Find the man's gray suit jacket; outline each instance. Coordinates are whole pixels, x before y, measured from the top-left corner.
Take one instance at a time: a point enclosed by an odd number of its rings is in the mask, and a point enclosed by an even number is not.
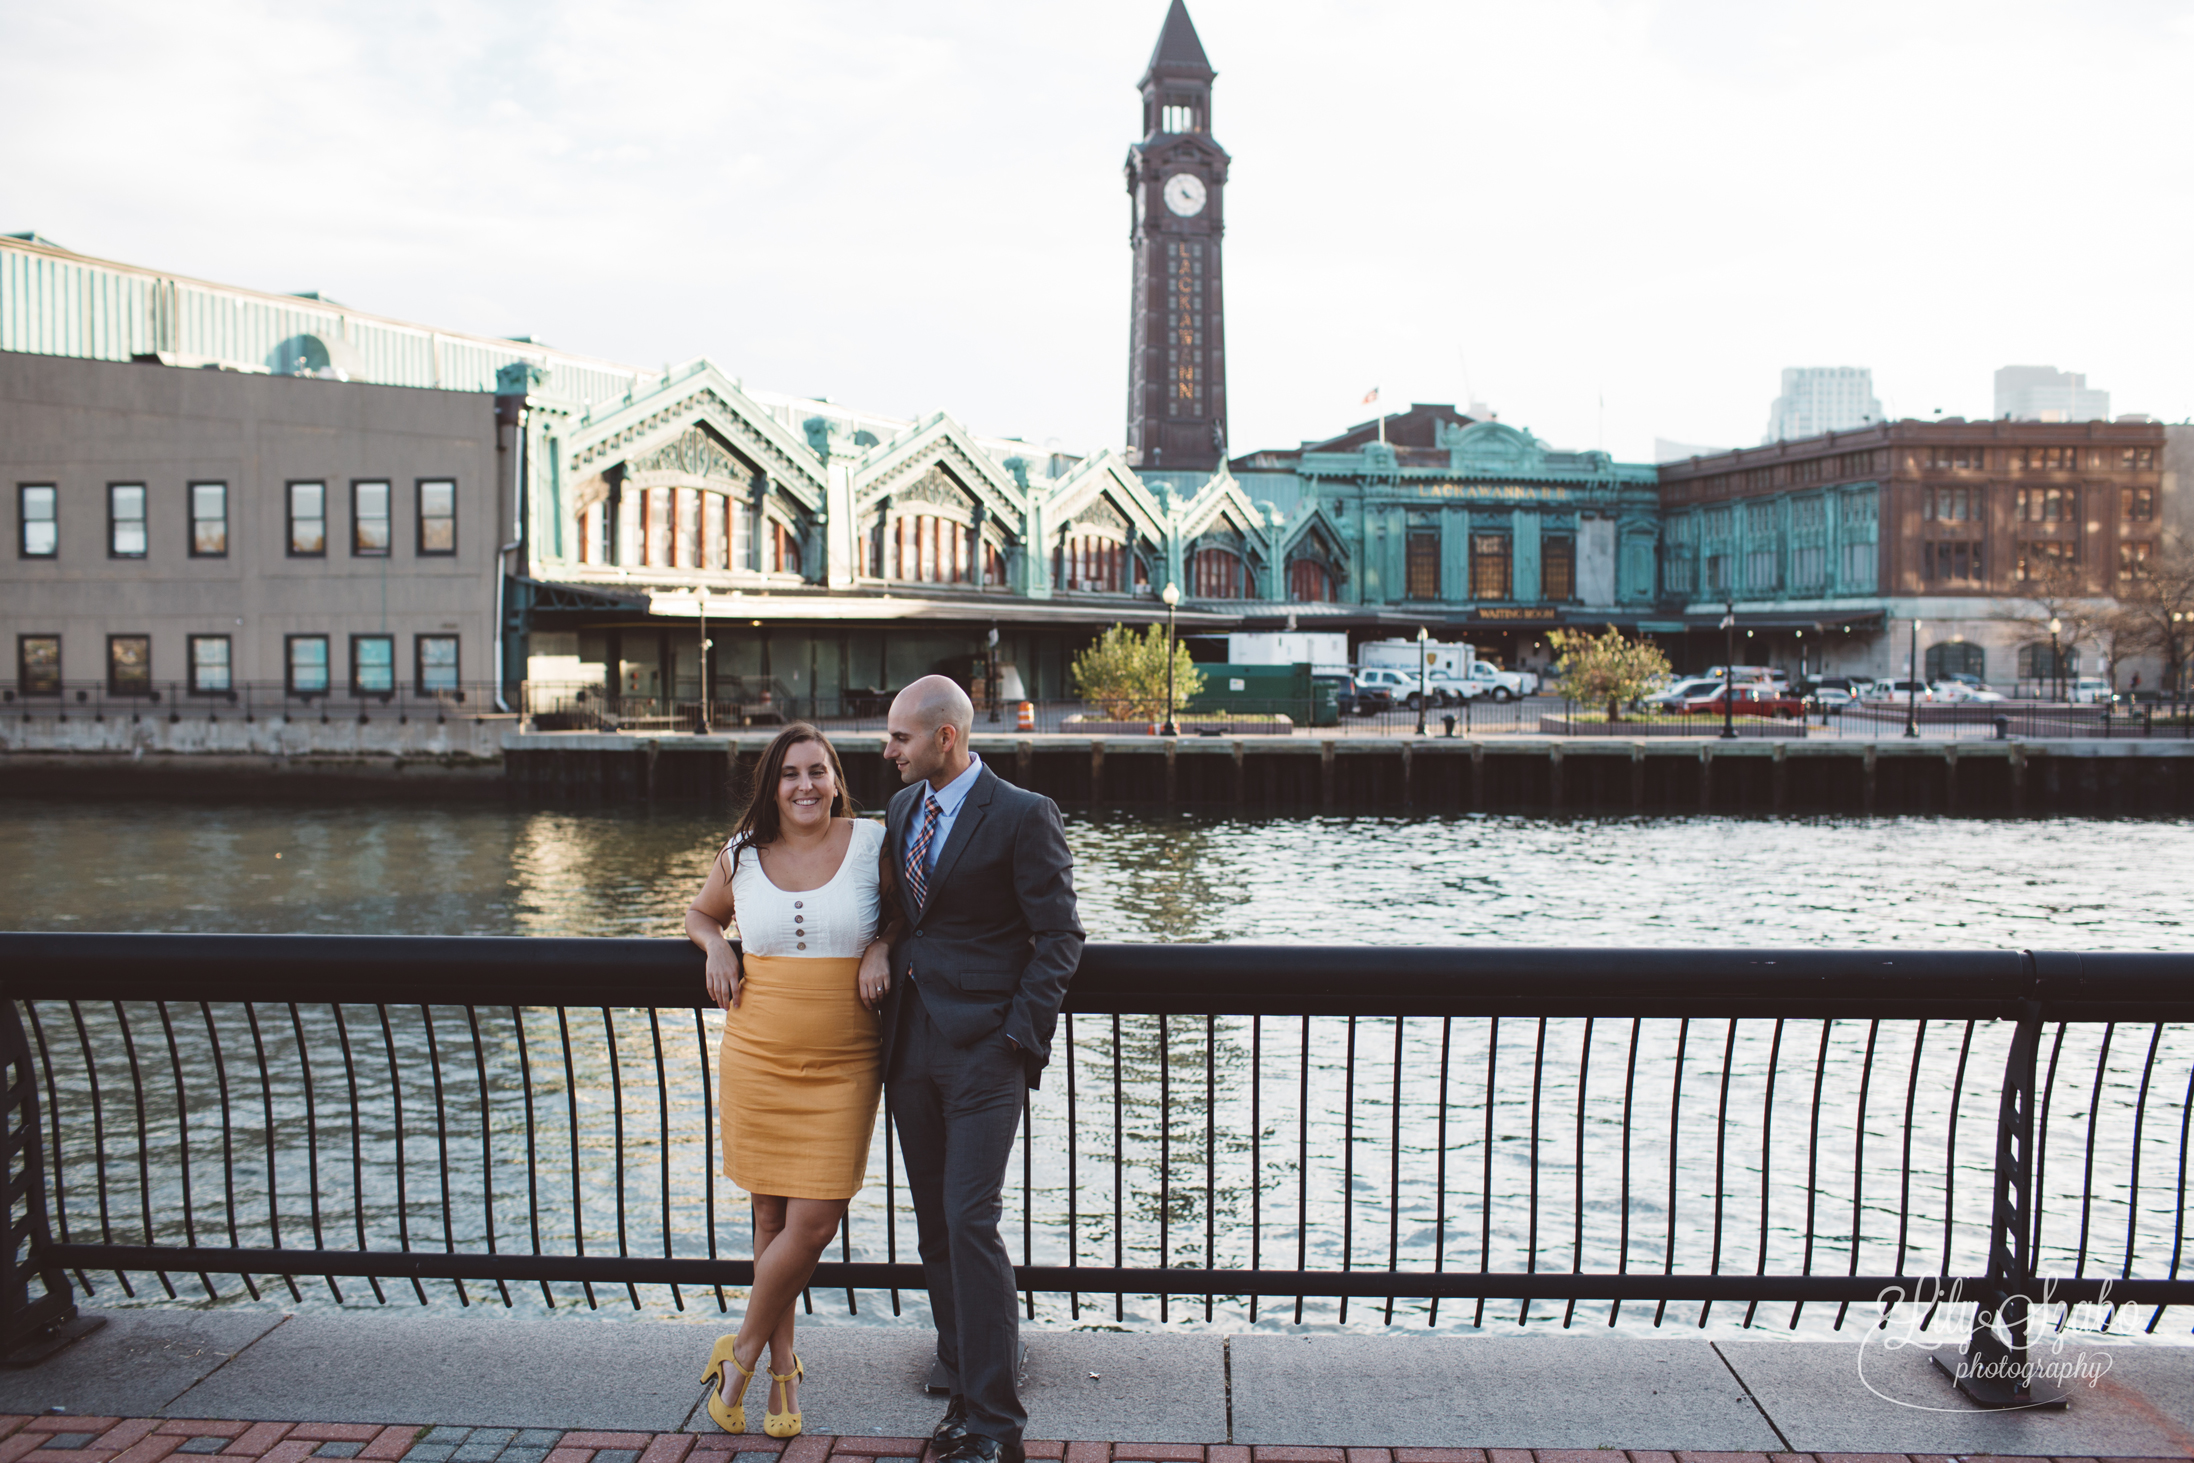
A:
[[[963,1050],[1002,1027],[1021,1047],[1029,1087],[1039,1086],[1058,1016],[1080,957],[1085,935],[1076,911],[1071,862],[1059,813],[1053,801],[1003,781],[985,765],[967,796],[927,880],[927,901],[915,908],[905,875],[906,833],[930,788],[926,781],[904,787],[889,803],[883,859],[889,863],[909,922],[891,954],[892,984],[882,1025],[884,1070],[888,1075],[909,971],[920,984],[923,1004],[941,1035]]]

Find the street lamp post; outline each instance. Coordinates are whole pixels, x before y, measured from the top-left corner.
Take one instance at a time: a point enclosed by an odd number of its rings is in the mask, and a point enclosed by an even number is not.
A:
[[[1720,734],[1721,739],[1730,740],[1736,739],[1733,720],[1734,631],[1736,625],[1733,598],[1727,602],[1725,617],[1722,625],[1726,633],[1723,701],[1724,705],[1724,726]]]
[[[2053,698],[2061,700],[2063,696],[2062,658],[2060,645],[2061,619],[2053,616],[2048,623],[2051,635],[2052,653],[2051,669],[2054,685]]]
[[[1001,718],[998,701],[999,678],[998,673],[998,655],[999,633],[995,625],[988,630],[987,638],[986,675],[989,706],[989,721],[994,724],[999,723]]]
[[[1916,700],[1919,670],[1918,636],[1921,628],[1921,621],[1916,618],[1912,621],[1907,677],[1908,699],[1908,714],[1903,736],[1915,739],[1920,735],[1916,718]]]
[[[1162,592],[1161,597],[1167,609],[1167,697],[1164,720],[1161,727],[1161,734],[1168,737],[1178,737],[1178,727],[1175,718],[1175,611],[1180,599],[1180,593],[1176,584],[1169,581]]]
[[[1419,646],[1420,684],[1417,709],[1417,736],[1422,737],[1426,735],[1426,710],[1429,699],[1429,672],[1428,668],[1429,650],[1429,634],[1427,629],[1421,626],[1416,636]]]
[[[698,645],[699,711],[695,730],[696,734],[706,735],[710,730],[710,718],[708,666],[710,642],[707,631],[706,615],[710,592],[707,585],[697,588],[696,595],[699,612],[699,636]]]

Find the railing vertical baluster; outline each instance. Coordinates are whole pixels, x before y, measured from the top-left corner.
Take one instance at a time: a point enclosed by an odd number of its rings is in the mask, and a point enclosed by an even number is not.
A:
[[[1347,1273],[1353,1269],[1353,1168],[1357,1016],[1346,1017],[1344,1090],[1339,1112],[1343,1126],[1342,1235],[1342,1272]],[[1343,1294],[1340,1298],[1339,1321],[1344,1326],[1347,1321],[1349,1297]]]
[[[1678,1183],[1680,1120],[1684,1066],[1690,1018],[1680,1020],[1673,1075],[1669,1135],[1668,1193],[1666,1231],[1664,1242],[1664,1274],[1673,1273],[1678,1209]],[[1664,1297],[1657,1303],[1653,1323],[1656,1330],[1662,1322],[1668,1302]]]
[[[269,1208],[270,1244],[275,1248],[281,1248],[279,1221],[276,1136],[277,1126],[271,1090],[272,1075],[260,1027],[257,1021],[255,1003],[246,1000],[243,1004],[252,1038],[263,1100],[265,1146],[267,1163],[267,1196]],[[301,1303],[301,1298],[293,1276],[285,1274],[281,1277],[294,1299]]]
[[[1390,1109],[1389,1238],[1389,1272],[1397,1270],[1401,1203],[1400,1153],[1401,1149],[1402,1076],[1405,1019],[1397,1015],[1395,1019],[1395,1036]],[[1383,1324],[1391,1326],[1396,1296],[1391,1292],[1387,1295]]]
[[[438,1041],[431,1006],[421,1005],[419,1009],[426,1038],[430,1072],[435,1099],[435,1133],[437,1145],[446,1253],[454,1253],[453,1208],[448,1141],[447,1105],[439,1058]],[[461,1278],[452,1281],[464,1307],[469,1309],[469,1296]]]
[[[1642,1029],[1642,1018],[1633,1017],[1627,1050],[1620,1146],[1620,1205],[1617,1274],[1628,1274],[1631,1204],[1632,1117],[1638,1054]],[[1607,1324],[1612,1329],[1619,1319],[1621,1300],[1611,1301]]]
[[[694,1011],[702,1092],[704,1215],[708,1257],[712,1262],[718,1259],[714,1177],[719,1160],[713,1128],[716,1114],[704,1011],[696,1007]],[[884,1100],[883,1123],[887,1185],[885,1208],[890,1261],[896,1262],[896,1254],[893,1206],[892,1129],[887,1095]],[[728,1313],[728,1304],[721,1283],[711,1283],[721,1313]],[[898,1314],[897,1293],[893,1290],[894,1315]]]
[[[45,1191],[46,1166],[38,1110],[37,1078],[32,1065],[28,1039],[14,998],[0,998],[0,1071],[5,1073],[5,1120],[0,1122],[0,1145],[5,1147],[5,1184],[9,1194],[5,1244],[0,1246],[0,1353],[66,1340],[59,1328],[79,1334],[97,1327],[80,1319],[66,1272],[50,1258],[52,1245]],[[34,1298],[30,1293],[34,1276],[42,1292]]]
[[[1911,1212],[1911,1156],[1917,1088],[1928,1025],[1924,1018],[1917,1024],[1909,1072],[1900,1167],[1900,1192],[1898,1235],[1892,1274],[1904,1276],[1908,1231]],[[1888,1312],[1886,1307],[1880,1325],[1887,1327]]]
[[[1920,1331],[1925,1332],[1943,1302],[1949,1282],[1953,1236],[1953,1218],[1955,1211],[1955,1185],[1958,1124],[1963,1094],[1963,1086],[1976,1022],[1969,1019],[1962,1039],[1951,1091],[1951,1101],[1944,1157],[1944,1233],[1941,1265],[1933,1303],[1921,1322]]]
[[[316,1251],[325,1249],[320,1199],[317,1154],[318,1139],[316,1099],[309,1060],[308,1045],[303,1026],[299,1003],[288,1002],[296,1041],[305,1111],[305,1126],[307,1143],[309,1210]],[[341,1298],[332,1277],[328,1277],[331,1290],[339,1303]],[[180,1087],[178,1093],[178,1113],[182,1110]],[[165,1021],[164,1002],[161,1015]]]
[[[1215,1269],[1216,1183],[1216,1079],[1215,1068],[1216,1046],[1216,1015],[1206,1014],[1205,1090],[1206,1136],[1205,1159],[1206,1179],[1204,1200],[1205,1220],[1205,1269]],[[1207,1291],[1205,1298],[1205,1318],[1208,1322],[1213,1317],[1214,1295]]]
[[[2039,1087],[2039,1103],[2032,1158],[2033,1176],[2033,1202],[2029,1215],[2031,1229],[2030,1252],[2038,1269],[2042,1252],[2042,1228],[2046,1214],[2046,1164],[2048,1148],[2048,1132],[2058,1061],[2064,1045],[2067,1023],[2057,1022],[2046,1076]]]
[[[2163,1022],[2154,1023],[2148,1055],[2143,1064],[2137,1102],[2131,1152],[2131,1168],[2127,1199],[2128,1223],[2125,1261],[2121,1271],[2121,1279],[2131,1279],[2139,1219],[2140,1174],[2146,1102],[2160,1044]]]
[[[138,1143],[138,1164],[140,1175],[141,1221],[146,1245],[157,1245],[150,1201],[149,1164],[149,1135],[141,1067],[137,1057],[133,1034],[127,1013],[120,1001],[114,1001],[113,1007],[124,1048],[131,1079]],[[170,1300],[177,1298],[177,1292],[165,1271],[155,1271]],[[270,1203],[272,1192],[272,1138],[270,1105],[269,1159]],[[293,1279],[289,1286],[295,1292]]]
[[[1490,1271],[1490,1234],[1493,1221],[1491,1196],[1495,1127],[1497,1052],[1501,1017],[1495,1015],[1490,1021],[1487,1050],[1484,1107],[1483,1168],[1480,1201],[1480,1223],[1481,1251],[1479,1269],[1481,1275]],[[1486,1298],[1482,1292],[1476,1299],[1473,1327],[1482,1328]]]
[[[46,1089],[48,1116],[52,1138],[50,1165],[52,1200],[52,1218],[61,1244],[70,1243],[67,1208],[65,1201],[63,1151],[61,1141],[60,1108],[50,1046],[44,1032],[35,1001],[25,1000],[21,1004],[30,1021],[31,1034],[37,1046]],[[87,1295],[95,1294],[95,1290],[86,1272],[80,1268],[76,1272],[77,1281]]]
[[[528,1221],[533,1255],[541,1255],[539,1165],[536,1142],[536,1119],[529,1053],[522,1008],[511,1006],[521,1082],[525,1127],[527,1162]],[[555,1298],[546,1279],[539,1282],[545,1303],[550,1310],[555,1309]],[[706,1067],[704,1062],[704,1084],[706,1080]]]
[[[388,1009],[385,1004],[377,1004],[389,1069],[392,1104],[398,1219],[400,1247],[407,1254],[410,1250],[408,1227],[407,1147],[405,1139],[400,1071]],[[412,1280],[418,1301],[424,1306],[428,1303],[420,1279],[413,1275]]]
[[[1449,1080],[1452,1016],[1443,1016],[1442,1021],[1436,1116],[1435,1231],[1434,1272],[1444,1272],[1446,1204],[1448,1085]],[[1436,1327],[1440,1297],[1432,1296],[1428,1306],[1428,1328]]]
[[[1115,1011],[1111,1021],[1113,1140],[1113,1222],[1114,1268],[1124,1268],[1124,1171],[1126,1160],[1124,1145],[1124,1112],[1122,1026],[1120,1015]],[[1115,1320],[1124,1320],[1124,1293],[1116,1289],[1114,1296]]]
[[[606,1006],[601,1008],[604,1025],[609,1067],[613,1117],[613,1152],[615,1159],[618,1253],[621,1258],[629,1254],[628,1241],[625,1167],[622,1158],[625,1151],[621,1065],[612,1009]],[[627,1287],[630,1303],[636,1311],[640,1308],[636,1286],[628,1281]],[[812,1300],[808,1308],[812,1312]]]
[[[662,1250],[666,1259],[672,1256],[671,1150],[666,1066],[658,1012],[652,1006],[647,1009],[652,1050],[658,1082],[659,1114],[658,1134],[661,1183],[661,1212]],[[683,1312],[682,1293],[675,1282],[670,1286],[675,1308]],[[852,1292],[848,1290],[850,1310]]]
[[[585,1222],[581,1191],[581,1148],[575,1067],[566,1006],[557,1006],[559,1034],[565,1072],[571,1160],[572,1215],[574,1230],[574,1254],[585,1255]],[[590,1310],[599,1308],[589,1281],[581,1281]]]
[[[2075,1260],[2075,1278],[2083,1278],[2088,1256],[2096,1133],[2101,1105],[2103,1083],[2116,1023],[2106,1021],[2096,1062],[2088,1119],[2083,1169],[2079,1237]]]
[[[196,1247],[190,1156],[187,1091],[179,1048],[166,1000],[155,1002],[170,1054],[172,1075],[175,1083],[179,1171],[182,1200],[182,1218],[187,1246]],[[197,1274],[210,1299],[219,1300],[220,1296],[211,1283],[209,1273],[202,1271]],[[331,1291],[335,1284],[330,1277]],[[335,1296],[340,1302],[340,1291]]]
[[[71,1000],[69,1005],[84,1062],[93,1127],[96,1186],[102,1243],[114,1244],[104,1149],[104,1105],[101,1098],[97,1071],[79,1001]],[[126,1297],[134,1298],[134,1291],[125,1272],[118,1270],[114,1273]],[[233,1243],[233,1181],[231,1177],[230,1204]],[[57,1141],[55,1158],[58,1163],[62,1152]]]
[[[1769,1223],[1772,1164],[1773,1104],[1779,1068],[1779,1052],[1786,1019],[1778,1017],[1773,1025],[1762,1114],[1762,1140],[1760,1230],[1756,1259],[1756,1275],[1764,1276],[1770,1241]],[[1741,1329],[1750,1329],[1760,1301],[1755,1299],[1748,1304]]]
[[[1818,1180],[1819,1137],[1822,1091],[1825,1078],[1825,1064],[1835,1020],[1825,1018],[1822,1022],[1811,1101],[1807,1167],[1805,1236],[1801,1274],[1811,1276],[1812,1270]],[[1804,1304],[1802,1300],[1794,1303],[1788,1329],[1796,1330]]]
[[[1251,1113],[1250,1197],[1252,1216],[1250,1231],[1250,1268],[1253,1272],[1261,1268],[1262,1127],[1261,1112],[1262,1063],[1261,1058],[1261,1015],[1251,1015],[1251,1038],[1250,1091]],[[1256,1322],[1259,1297],[1254,1291],[1248,1298],[1249,1321]]]
[[[1722,1250],[1726,1188],[1725,1166],[1728,1125],[1728,1100],[1734,1062],[1734,1051],[1739,1022],[1733,1018],[1726,1023],[1725,1044],[1717,1109],[1715,1148],[1715,1186],[1713,1203],[1712,1238],[1709,1274],[1719,1275]],[[1703,1302],[1698,1325],[1704,1327],[1712,1304],[1711,1300]]]
[[[1311,1018],[1306,1014],[1301,1018],[1301,1031],[1299,1049],[1298,1151],[1298,1175],[1297,1272],[1307,1270],[1310,1094],[1310,1048]],[[1305,1294],[1298,1292],[1295,1303],[1294,1324],[1301,1324],[1305,1301]]]
[[[1159,1268],[1173,1268],[1170,1240],[1171,1197],[1170,1188],[1170,1033],[1168,1016],[1162,1012],[1158,1016],[1158,1058],[1160,1085],[1159,1226]],[[1170,1294],[1162,1290],[1158,1296],[1161,1322],[1169,1319]]]
[[[1546,1037],[1549,1018],[1537,1017],[1529,1128],[1526,1274],[1535,1274],[1538,1255],[1540,1141]],[[1518,1326],[1526,1325],[1531,1298],[1525,1297],[1520,1304]]]
[[[1853,1206],[1848,1275],[1857,1275],[1863,1241],[1865,1124],[1872,1073],[1880,1026],[1880,1018],[1870,1020],[1857,1098],[1857,1109],[1854,1120]],[[1850,1302],[1839,1303],[1832,1329],[1839,1331],[1848,1312]]]
[[[1577,1093],[1577,1117],[1574,1174],[1572,1273],[1583,1273],[1581,1260],[1584,1214],[1585,1141],[1589,1069],[1594,1023],[1594,1018],[1587,1016],[1581,1037]],[[1572,1324],[1577,1298],[1571,1297],[1565,1307],[1562,1325],[1565,1330]]]
[[[2186,1096],[2182,1099],[2178,1170],[2175,1199],[2174,1238],[2169,1279],[2177,1279],[2183,1251],[2189,1147],[2190,1124],[2194,1124],[2194,1066],[2190,1066]],[[2145,1329],[2152,1333],[2167,1307],[2159,1304]]]
[[[362,1115],[355,1062],[340,1002],[330,1004],[335,1018],[344,1065],[349,1099],[348,1109],[352,1151],[353,1207],[358,1250],[363,1253],[368,1247],[365,1225],[365,1202],[362,1155]],[[379,1304],[387,1304],[387,1298],[377,1277],[369,1277],[368,1282]],[[226,1131],[226,1101],[224,1092],[224,1135]],[[231,1242],[235,1243],[232,1225]],[[211,1030],[210,1012],[207,1019]]]
[[[1023,1236],[1023,1268],[1033,1266],[1032,1240],[1033,1234],[1033,1136],[1032,1092],[1024,1083],[1021,1090],[1022,1099],[1021,1144],[1023,1163],[1021,1209]],[[1032,1321],[1035,1317],[1034,1292],[1032,1288],[1024,1292],[1027,1318]]]
[[[497,1223],[495,1218],[493,1188],[493,1156],[489,1098],[490,1090],[480,1032],[477,1007],[469,1003],[465,1007],[475,1060],[480,1112],[480,1127],[483,1216],[487,1250],[490,1255],[498,1253]],[[508,1310],[512,1304],[507,1283],[499,1277],[495,1283],[499,1295]]]
[[[1074,1012],[1064,1012],[1065,1076],[1068,1108],[1065,1142],[1067,1165],[1067,1264],[1070,1269],[1078,1267],[1078,1166],[1079,1128],[1077,1100],[1077,1076],[1078,1054],[1075,1042]],[[1069,1291],[1070,1319],[1079,1319],[1080,1290],[1076,1288]]]

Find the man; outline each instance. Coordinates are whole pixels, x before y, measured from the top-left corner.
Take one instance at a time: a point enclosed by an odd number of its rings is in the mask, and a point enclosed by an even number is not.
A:
[[[1012,1263],[998,1231],[1002,1186],[1027,1087],[1036,1087],[1083,942],[1062,823],[1055,803],[998,779],[968,747],[974,707],[951,680],[932,675],[907,686],[890,707],[885,755],[908,785],[890,802],[885,847],[910,922],[892,952],[886,989],[861,992],[870,1005],[883,998],[883,1068],[918,1222],[919,1248],[938,1333],[937,1353],[951,1389],[949,1408],[933,1433],[936,1463],[1022,1463],[1026,1414],[1017,1395],[1018,1321]]]

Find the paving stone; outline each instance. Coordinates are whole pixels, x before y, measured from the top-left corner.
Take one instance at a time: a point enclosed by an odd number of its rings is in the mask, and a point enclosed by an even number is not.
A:
[[[445,1444],[417,1444],[403,1456],[402,1463],[448,1463],[455,1452],[455,1445]]]
[[[41,1445],[46,1450],[79,1450],[89,1447],[101,1434],[94,1432],[71,1431],[50,1433],[45,1436]]]
[[[163,1463],[185,1439],[179,1437],[152,1432],[116,1455],[113,1463]]]
[[[779,1457],[779,1463],[822,1463],[827,1457],[833,1439],[826,1435],[804,1435],[788,1441]],[[739,1463],[760,1463],[760,1460],[751,1460],[746,1453],[741,1453]]]
[[[1181,1444],[1114,1442],[1112,1453],[1115,1463],[1139,1463],[1143,1460],[1149,1460],[1153,1463],[1203,1463],[1204,1450],[1201,1446]]]
[[[593,1463],[637,1463],[641,1450],[631,1448],[609,1448],[596,1451]]]
[[[108,1463],[114,1455],[111,1451],[93,1448],[37,1448],[23,1455],[23,1463]]]
[[[649,1443],[641,1455],[643,1463],[681,1463],[694,1445],[694,1438],[691,1434],[665,1433],[659,1435]]]
[[[1221,1444],[1211,1446],[1206,1449],[1206,1463],[1252,1463],[1252,1450],[1246,1446]]]
[[[560,1430],[530,1427],[519,1429],[512,1440],[515,1446],[550,1448],[556,1446],[560,1441],[563,1434]]]
[[[1398,1448],[1392,1450],[1395,1463],[1488,1463],[1483,1450],[1463,1448]],[[1673,1463],[1672,1457],[1646,1454],[1631,1454],[1632,1463]]]
[[[870,1437],[840,1436],[831,1450],[834,1456],[856,1455],[880,1458],[912,1454],[919,1456],[924,1446],[923,1440],[910,1437]]]
[[[422,1430],[415,1425],[397,1425],[384,1428],[369,1442],[359,1456],[365,1460],[391,1460],[401,1458]]]
[[[331,1458],[356,1459],[365,1446],[364,1441],[331,1440],[319,1444],[315,1451],[314,1456]]]
[[[647,1446],[652,1440],[652,1434],[626,1431],[575,1431],[564,1433],[560,1447],[574,1448],[638,1450]]]
[[[1110,1442],[1069,1440],[1065,1463],[1110,1463]]]
[[[545,1463],[589,1463],[593,1456],[593,1449],[558,1447],[551,1450],[546,1456]]]
[[[193,1435],[178,1448],[177,1452],[191,1454],[215,1454],[224,1450],[232,1440],[230,1436],[216,1435]]]
[[[457,1447],[451,1455],[451,1463],[493,1463],[504,1450],[501,1443],[468,1441]]]
[[[1024,1440],[1024,1452],[1026,1457],[1034,1459],[1057,1460],[1063,1459],[1066,1445],[1063,1441],[1055,1440],[1038,1441]],[[1246,1457],[1241,1463],[1247,1463]]]
[[[550,1449],[546,1447],[531,1447],[514,1445],[503,1450],[500,1456],[501,1463],[543,1463]]]
[[[474,1428],[444,1425],[433,1427],[418,1440],[422,1443],[432,1445],[461,1445],[469,1440]]]
[[[194,1438],[218,1436],[225,1441],[234,1439],[242,1435],[251,1424],[245,1422],[214,1419],[177,1418],[161,1422],[156,1430],[162,1433],[175,1433]]]
[[[26,1424],[24,1431],[50,1433],[89,1430],[99,1434],[123,1421],[122,1416],[103,1416],[83,1415],[80,1411],[56,1409],[53,1413],[34,1418]]]
[[[258,1457],[258,1463],[306,1463],[318,1444],[312,1440],[306,1439],[285,1438],[277,1442]]]

